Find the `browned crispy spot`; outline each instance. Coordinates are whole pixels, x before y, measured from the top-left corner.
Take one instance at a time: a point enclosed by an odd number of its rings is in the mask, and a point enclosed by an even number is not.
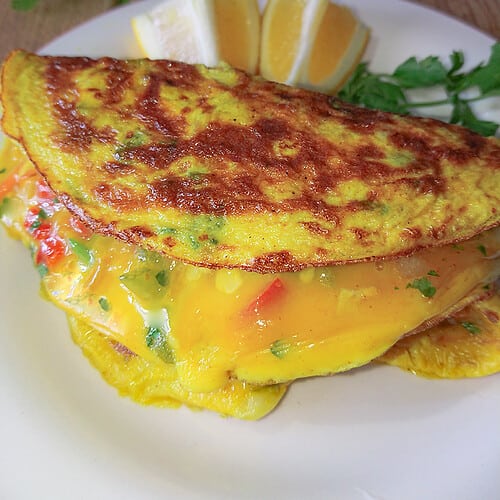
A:
[[[52,99],[54,111],[61,125],[60,130],[53,138],[54,143],[64,151],[69,152],[89,149],[93,139],[104,142],[112,142],[115,137],[114,131],[108,127],[97,129],[79,112],[76,106],[76,96],[67,91],[61,95],[62,89],[66,89],[71,86],[73,73],[92,66],[95,62],[87,58],[60,58],[56,57],[51,59],[46,69],[47,90]]]
[[[310,221],[311,222],[302,222],[301,224],[309,231],[313,234],[320,235],[328,236],[330,234],[330,230],[324,227],[320,224],[319,223]]]
[[[284,271],[295,271],[297,268],[297,264],[293,256],[288,251],[283,251],[279,252],[276,252],[264,254],[254,259],[252,263],[252,271],[254,268],[257,272],[264,273],[275,272],[276,269],[281,269]]]

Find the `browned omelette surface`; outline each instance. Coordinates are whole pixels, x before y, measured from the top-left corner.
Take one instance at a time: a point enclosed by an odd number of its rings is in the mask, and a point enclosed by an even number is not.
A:
[[[210,267],[236,267],[261,272],[293,271],[306,267],[410,253],[417,249],[466,239],[500,222],[500,140],[484,138],[462,128],[429,119],[399,116],[350,106],[324,95],[267,82],[226,67],[213,69],[166,61],[42,57],[17,50],[4,64],[2,75],[3,130],[23,144],[34,163],[63,202],[94,229],[189,262]]]

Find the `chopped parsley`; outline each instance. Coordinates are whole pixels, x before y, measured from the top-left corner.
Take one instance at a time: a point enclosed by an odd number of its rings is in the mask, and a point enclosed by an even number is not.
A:
[[[72,251],[83,265],[87,268],[93,264],[94,260],[93,252],[89,248],[79,241],[73,238],[69,238],[69,244]]]
[[[463,322],[461,322],[461,326],[467,330],[470,333],[474,335],[479,334],[481,331],[481,329],[475,324],[471,322],[465,321]]]
[[[48,271],[48,267],[44,264],[40,264],[36,266],[38,272],[41,278],[43,278],[47,275]]]
[[[102,296],[104,297],[100,297],[98,302],[103,311],[107,312],[110,310],[110,306],[109,302],[106,297]]]
[[[29,229],[32,231],[36,229],[40,228],[41,225],[43,220],[47,219],[48,217],[47,213],[42,209],[40,209],[33,223],[31,224]]]
[[[39,0],[11,0],[11,6],[14,10],[23,11],[31,10],[33,8],[38,4]]]
[[[5,173],[7,169],[6,168],[2,168],[1,170],[0,168],[0,174],[1,174]]]
[[[151,326],[147,330],[145,339],[147,347],[156,352],[156,353],[164,362],[169,363],[175,363],[175,357],[173,352],[168,343],[165,332],[159,328]]]
[[[290,348],[290,344],[282,340],[276,340],[270,347],[270,352],[276,357],[280,359],[283,359],[288,352]]]
[[[432,298],[436,293],[436,289],[431,283],[428,278],[424,277],[418,278],[413,280],[412,282],[407,284],[406,288],[410,288],[417,289],[424,297],[428,298]]]
[[[427,274],[429,276],[439,277],[439,275],[437,271],[433,270],[429,270]]]
[[[165,287],[168,283],[168,279],[167,272],[164,270],[162,270],[155,275],[155,278],[157,282],[160,286]]]
[[[163,227],[165,228],[161,228],[157,231],[159,235],[172,235],[177,234],[177,229],[169,227]]]
[[[7,210],[10,200],[8,197],[4,197],[2,200],[2,202],[0,204],[0,217],[2,217],[7,211]]]
[[[487,256],[487,252],[485,246],[481,244],[476,248],[484,255],[482,256]]]
[[[192,249],[197,250],[202,245],[194,235],[189,235],[189,241],[192,248]]]

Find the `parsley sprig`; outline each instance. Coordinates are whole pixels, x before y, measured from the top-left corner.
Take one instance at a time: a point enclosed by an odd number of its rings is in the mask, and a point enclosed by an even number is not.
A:
[[[11,7],[15,10],[22,11],[26,11],[30,10],[36,6],[39,2],[39,0],[11,0]],[[130,0],[113,0],[113,6],[123,5]]]
[[[471,103],[493,96],[500,96],[500,42],[496,42],[491,48],[489,60],[478,65],[469,71],[462,71],[465,60],[463,51],[453,51],[449,58],[449,64],[445,65],[439,57],[431,56],[421,59],[411,57],[397,67],[392,74],[370,72],[367,62],[359,64],[351,77],[340,91],[338,96],[344,101],[374,109],[403,114],[407,114],[419,108],[450,104],[452,109],[449,121],[466,127],[485,136],[495,135],[500,124],[490,121],[480,120],[471,108]],[[408,91],[415,89],[430,88],[441,87],[445,93],[445,98],[437,100],[414,102],[410,99]]]
[[[39,0],[11,0],[11,6],[14,10],[23,11],[31,10],[33,8],[38,4]]]

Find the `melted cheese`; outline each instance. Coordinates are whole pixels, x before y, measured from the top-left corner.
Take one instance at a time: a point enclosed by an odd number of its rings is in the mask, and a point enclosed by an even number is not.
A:
[[[490,257],[500,250],[499,231],[492,230],[460,245],[425,250],[414,256],[381,263],[366,263],[304,270],[300,272],[265,275],[238,270],[210,270],[187,265],[105,236],[83,236],[73,229],[70,213],[60,204],[56,204],[49,220],[66,242],[77,241],[85,250],[86,259],[68,243],[64,257],[43,277],[43,285],[49,299],[73,315],[113,338],[144,359],[153,362],[175,363],[178,380],[187,391],[210,392],[224,387],[234,378],[254,384],[266,384],[343,371],[366,363],[383,353],[405,334],[425,327],[450,313],[469,296],[499,273],[499,261]],[[42,180],[25,166],[10,164],[9,173],[24,171],[15,188],[16,204],[4,213],[3,221],[30,241],[30,232],[23,224],[27,208],[39,204],[36,198],[37,184]]]
[[[73,317],[69,317],[70,328],[74,340],[92,364],[109,384],[117,389],[121,395],[129,397],[138,403],[163,407],[178,407],[181,402],[195,408],[203,408],[212,410],[224,415],[228,415],[242,419],[253,420],[263,417],[274,408],[286,391],[286,386],[281,384],[258,387],[237,381],[233,381],[217,391],[206,393],[192,393],[183,388],[178,379],[175,366],[159,362],[152,362],[113,346],[109,338],[83,322]]]

